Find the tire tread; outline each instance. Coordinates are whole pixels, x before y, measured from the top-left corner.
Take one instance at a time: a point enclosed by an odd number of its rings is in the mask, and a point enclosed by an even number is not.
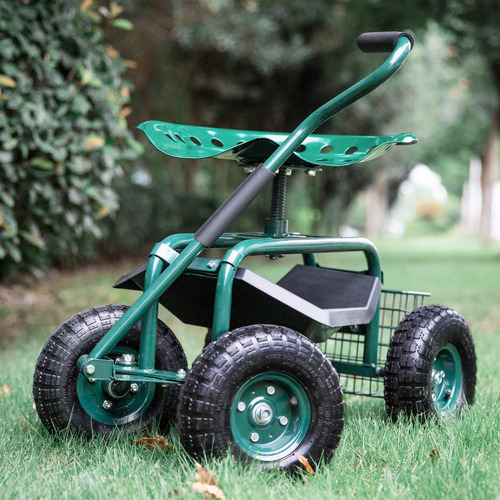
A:
[[[474,344],[468,325],[456,311],[441,305],[421,306],[408,314],[398,326],[391,340],[387,356],[384,378],[384,396],[387,412],[395,421],[401,412],[406,414],[425,418],[436,413],[430,397],[430,376],[436,352],[442,344],[449,340],[457,343],[464,366],[464,402],[469,404],[473,403],[476,380],[476,358]]]

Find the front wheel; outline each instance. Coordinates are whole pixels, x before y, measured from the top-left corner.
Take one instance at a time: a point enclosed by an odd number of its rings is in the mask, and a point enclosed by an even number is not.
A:
[[[316,345],[300,334],[288,328],[272,325],[252,325],[237,329],[219,338],[208,346],[194,363],[181,390],[178,414],[178,426],[181,442],[186,450],[196,458],[224,453],[229,449],[236,458],[258,460],[265,466],[293,469],[300,466],[301,456],[306,458],[312,466],[321,460],[330,461],[338,444],[343,426],[344,409],[343,396],[338,377],[330,362]]]
[[[105,433],[117,427],[124,428],[143,429],[156,420],[162,430],[167,430],[176,412],[179,388],[171,384],[164,386],[152,383],[141,383],[135,384],[111,381],[92,381],[77,370],[77,360],[84,354],[88,354],[97,343],[127,311],[127,306],[106,305],[86,310],[76,315],[59,327],[46,343],[37,361],[34,377],[33,392],[37,411],[44,426],[50,431],[69,428],[87,435]],[[162,322],[158,320],[155,367],[159,369],[168,371],[187,370],[187,362],[181,346],[171,330]],[[138,358],[140,338],[140,320],[132,327],[118,344],[108,353],[107,358],[115,360],[120,357],[132,362]]]
[[[433,305],[419,308],[405,317],[396,330],[390,344],[385,368],[384,383],[385,388],[384,395],[387,412],[395,421],[400,413],[424,418],[437,415],[447,418],[459,415],[464,404],[472,404],[474,398],[476,381],[476,357],[474,343],[467,323],[457,312],[442,306]]]

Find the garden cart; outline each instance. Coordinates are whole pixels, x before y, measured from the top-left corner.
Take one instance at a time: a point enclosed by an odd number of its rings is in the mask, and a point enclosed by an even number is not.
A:
[[[384,32],[361,34],[357,43],[364,52],[391,52],[387,60],[371,74],[312,113],[290,134],[219,129],[150,121],[139,126],[156,148],[170,156],[192,159],[213,157],[233,160],[248,176],[196,233],[171,235],[154,246],[147,265],[121,277],[114,287],[143,291],[133,306],[107,305],[84,310],[61,325],[46,343],[36,365],[33,388],[36,407],[43,424],[51,431],[69,428],[87,435],[119,429],[141,429],[155,422],[164,430],[176,419],[181,445],[196,459],[230,451],[237,458],[259,460],[264,466],[294,469],[304,457],[312,464],[331,459],[339,441],[344,421],[343,392],[383,398],[389,415],[395,420],[401,413],[423,419],[434,415],[457,416],[464,405],[473,402],[476,374],[476,357],[469,327],[460,315],[447,307],[422,305],[428,294],[382,289],[383,275],[379,255],[373,243],[362,237],[319,237],[290,232],[284,211],[287,177],[298,170],[312,176],[325,168],[344,167],[374,159],[396,146],[415,144],[417,140],[410,132],[392,136],[347,136],[311,135],[321,124],[383,83],[398,70],[412,49],[413,39],[408,33]],[[208,328],[206,346],[189,370],[183,349],[171,330],[157,317],[160,303],[186,324]],[[271,183],[271,210],[262,233],[226,232],[230,224]],[[301,264],[294,265],[279,281],[274,282],[241,265],[248,256],[267,256],[273,261],[292,254],[301,256]],[[358,252],[367,264],[362,272],[321,266],[319,260],[324,254]],[[217,257],[207,256],[206,249],[218,249]]]

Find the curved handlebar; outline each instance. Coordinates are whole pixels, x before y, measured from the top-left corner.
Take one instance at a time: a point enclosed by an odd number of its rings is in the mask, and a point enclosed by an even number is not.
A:
[[[365,78],[319,108],[306,118],[289,136],[283,143],[270,157],[264,164],[267,169],[274,173],[278,170],[301,143],[307,137],[322,124],[336,114],[375,89],[389,78],[401,67],[412,48],[413,39],[411,39],[406,35],[398,37],[394,50],[387,60],[373,72]]]
[[[397,38],[395,48],[387,60],[377,69],[362,80],[316,110],[303,121],[289,136],[274,153],[249,176],[216,211],[195,234],[195,239],[205,247],[210,247],[236,218],[257,196],[270,182],[278,170],[303,141],[322,124],[330,118],[379,86],[397,71],[411,51],[413,41],[410,36],[405,35]]]
[[[401,32],[369,32],[361,34],[357,39],[358,47],[364,52],[392,52],[396,47],[397,43],[400,38],[405,37],[409,39],[411,44],[410,51],[413,47],[414,43],[413,37],[409,33]]]

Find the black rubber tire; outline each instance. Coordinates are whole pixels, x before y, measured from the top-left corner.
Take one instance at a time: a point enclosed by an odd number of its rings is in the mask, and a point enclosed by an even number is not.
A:
[[[44,426],[51,432],[68,428],[89,436],[94,433],[104,434],[116,428],[116,425],[106,425],[90,417],[85,411],[80,403],[77,391],[77,379],[79,374],[76,364],[81,355],[88,354],[97,343],[123,315],[129,307],[121,305],[106,305],[88,309],[77,314],[61,325],[47,341],[37,361],[34,376],[33,393],[37,411]],[[131,429],[144,429],[155,421],[162,431],[167,431],[175,417],[179,391],[179,387],[174,385],[162,386],[157,383],[153,398],[147,409],[137,419],[117,427]],[[187,370],[187,362],[181,345],[171,330],[162,322],[158,320],[156,356],[156,368],[170,371]],[[138,351],[140,339],[140,320],[128,332],[118,345],[132,348]]]
[[[300,384],[309,399],[311,417],[305,436],[291,453],[277,461],[262,462],[264,467],[278,467],[291,470],[301,466],[298,455],[307,458],[311,466],[323,460],[327,462],[331,460],[338,445],[344,421],[344,408],[343,395],[337,374],[331,363],[317,346],[303,335],[286,327],[271,325],[252,325],[239,328],[219,338],[210,344],[195,361],[181,389],[177,423],[181,442],[188,453],[198,460],[204,457],[222,455],[229,449],[236,458],[243,460],[251,458],[242,451],[236,443],[230,427],[230,412],[233,399],[242,385],[253,377],[266,372],[280,372],[292,378]]]
[[[389,347],[384,375],[384,394],[386,409],[390,417],[395,421],[401,413],[423,419],[438,415],[432,397],[432,369],[438,351],[447,344],[452,344],[458,352],[462,367],[462,381],[457,403],[449,417],[458,416],[464,404],[473,404],[476,381],[476,357],[474,344],[469,327],[460,314],[444,306],[432,305],[418,308],[406,316],[397,327]]]

